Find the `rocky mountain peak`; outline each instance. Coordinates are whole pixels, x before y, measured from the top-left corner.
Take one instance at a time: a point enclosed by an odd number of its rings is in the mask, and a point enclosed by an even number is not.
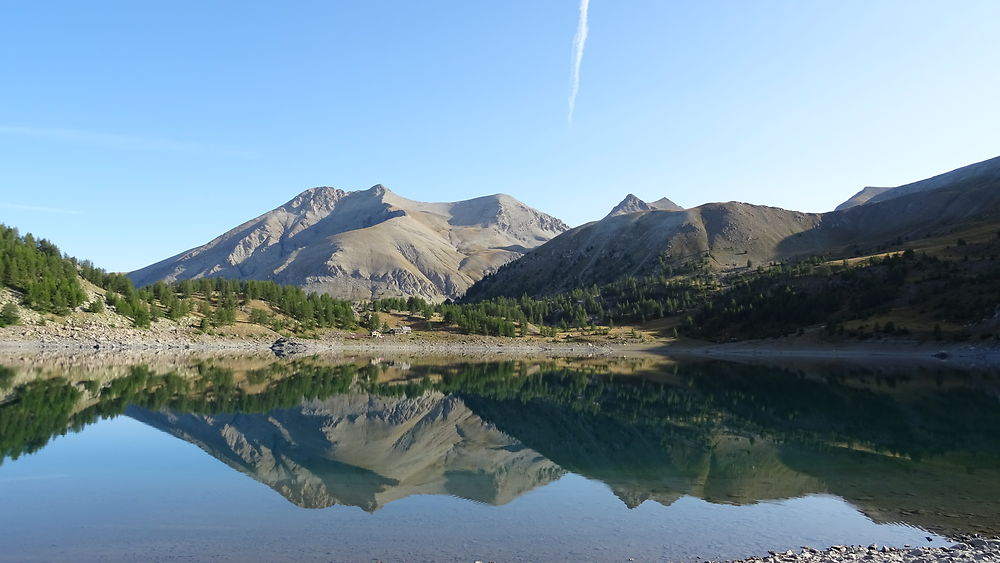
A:
[[[650,203],[644,201],[633,194],[629,193],[606,217],[610,217],[635,213],[654,210],[681,211],[684,209],[665,197]]]
[[[287,203],[285,207],[292,209],[302,209],[314,211],[325,209],[332,209],[340,199],[349,193],[340,189],[327,186],[321,186],[308,189],[302,192]]]
[[[388,193],[393,193],[387,188],[381,184],[377,184],[365,191],[374,196],[378,197],[382,197]]]
[[[633,194],[629,193],[619,204],[615,206],[607,216],[608,217],[623,215],[644,211],[647,211],[653,209],[650,205]]]

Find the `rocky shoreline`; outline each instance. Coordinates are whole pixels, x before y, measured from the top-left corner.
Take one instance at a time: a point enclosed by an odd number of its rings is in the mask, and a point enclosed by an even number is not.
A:
[[[897,548],[872,544],[868,546],[833,546],[825,550],[804,547],[799,551],[789,550],[782,552],[772,552],[766,557],[753,557],[728,563],[794,563],[799,562],[822,563],[873,562],[952,563],[983,563],[1000,562],[1000,540],[973,537],[964,539],[949,547],[909,547]]]
[[[204,353],[257,352],[273,352],[272,347],[278,339],[289,343],[298,354],[347,353],[481,356],[616,356],[645,353],[651,346],[642,344],[527,341],[511,338],[462,335],[451,335],[446,339],[415,335],[373,339],[350,333],[329,335],[321,339],[283,338],[274,333],[236,336],[209,335],[184,327],[153,328],[148,330],[114,327],[95,327],[52,324],[0,328],[0,352],[18,352],[79,353],[93,351]]]
[[[371,338],[351,332],[331,332],[319,338],[286,338],[300,354],[386,354],[495,357],[516,356],[596,356],[619,357],[636,355],[745,362],[774,361],[807,362],[811,361],[880,362],[920,362],[966,368],[994,368],[1000,365],[1000,347],[989,344],[964,344],[862,343],[854,345],[832,345],[758,341],[718,344],[684,341],[561,341],[454,334],[421,333],[383,338]],[[246,334],[212,334],[174,323],[162,322],[144,330],[120,326],[57,324],[12,326],[0,328],[0,352],[81,353],[91,351],[186,353],[271,353],[273,344],[282,336],[269,330]]]

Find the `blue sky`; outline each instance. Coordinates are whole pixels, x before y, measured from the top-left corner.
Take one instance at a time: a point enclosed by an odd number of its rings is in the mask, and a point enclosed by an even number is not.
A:
[[[810,211],[827,211],[865,185],[899,185],[1000,154],[1000,44],[995,35],[1000,1],[778,0],[737,1],[591,0],[575,115],[568,120],[573,38],[578,26],[579,0],[330,2],[0,2],[0,221],[51,239],[68,252],[113,270],[135,269],[200,244],[318,184],[361,190],[379,182],[411,200],[450,201],[503,192],[575,225],[600,218],[629,191],[649,201],[666,196],[686,207],[729,199]]]

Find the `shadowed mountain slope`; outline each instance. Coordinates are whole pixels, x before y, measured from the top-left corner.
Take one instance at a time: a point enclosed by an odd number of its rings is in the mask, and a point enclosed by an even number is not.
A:
[[[921,192],[927,192],[952,186],[965,184],[971,181],[982,182],[995,182],[1000,181],[1000,156],[967,166],[923,180],[885,190],[869,199],[867,203],[872,204]]]
[[[979,182],[993,182],[1000,181],[1000,156],[991,159],[956,169],[933,177],[894,188],[886,187],[866,187],[837,207],[835,211],[840,211],[861,205],[878,203],[917,193],[931,191],[952,186],[964,184],[971,180]]]
[[[780,250],[790,252],[800,248],[811,248],[813,252],[839,252],[851,245],[867,247],[888,243],[894,240],[916,240],[944,235],[961,228],[1000,223],[1000,157],[960,169],[923,181],[891,189],[871,198],[864,204],[824,214],[818,227],[781,243]]]
[[[437,301],[461,295],[474,281],[568,229],[562,221],[535,210],[502,193],[454,203],[426,203],[407,200],[378,185],[367,190],[350,192],[324,186],[307,190],[284,205],[239,226],[201,246],[128,274],[139,287],[161,280],[169,282],[206,277],[270,280],[340,297],[354,300],[388,296],[418,296]]]

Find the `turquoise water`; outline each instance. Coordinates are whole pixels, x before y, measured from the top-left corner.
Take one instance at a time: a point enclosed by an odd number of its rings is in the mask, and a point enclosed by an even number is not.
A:
[[[888,374],[838,372],[834,378],[792,370],[728,365],[646,366],[621,375],[621,366],[515,363],[370,367],[368,363],[332,365],[312,360],[240,371],[219,360],[212,369],[148,368],[130,372],[17,370],[0,409],[5,460],[0,467],[0,560],[9,561],[581,561],[643,561],[729,559],[780,550],[841,544],[941,545],[949,542],[929,528],[954,533],[992,525],[999,511],[994,446],[989,410],[997,401],[990,374]],[[62,388],[80,391],[64,398],[67,408],[29,415],[17,409],[36,399],[42,381],[51,406]],[[188,382],[167,399],[167,372]],[[79,431],[39,437],[64,422]],[[180,400],[193,392],[212,401]]]

